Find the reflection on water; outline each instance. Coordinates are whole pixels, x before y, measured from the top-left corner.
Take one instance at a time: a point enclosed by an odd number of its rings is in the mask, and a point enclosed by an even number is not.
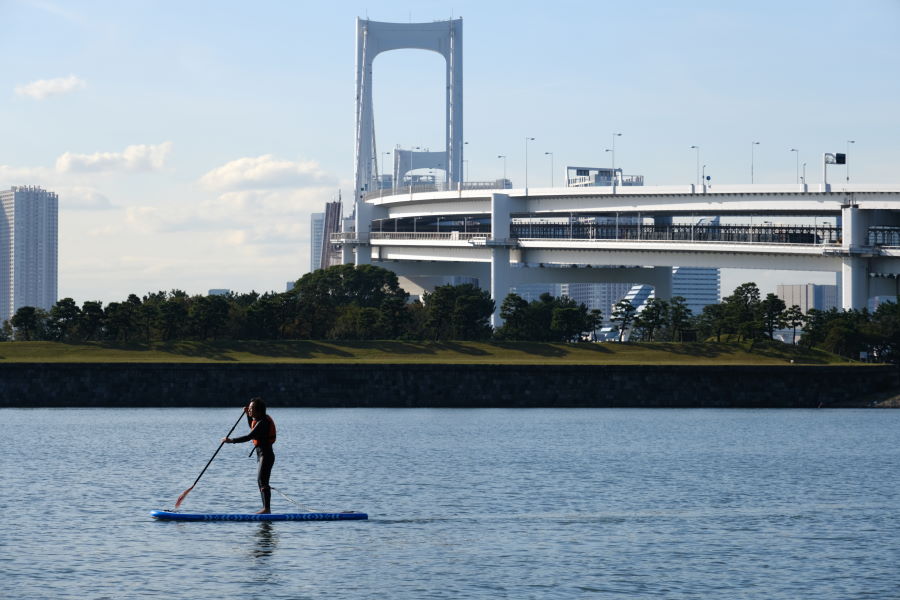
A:
[[[251,550],[250,554],[251,558],[262,559],[270,557],[274,552],[277,546],[278,537],[272,523],[267,521],[263,521],[258,524],[258,528],[255,533],[255,542],[254,546]]]

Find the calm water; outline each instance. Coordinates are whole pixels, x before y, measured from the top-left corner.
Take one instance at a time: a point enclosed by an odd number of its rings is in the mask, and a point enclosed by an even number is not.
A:
[[[150,520],[148,511],[172,507],[178,494],[190,485],[241,411],[237,409],[0,410],[7,436],[3,451],[0,505],[6,517],[0,547],[3,598],[371,598],[706,598],[900,598],[900,435],[900,411],[580,410],[273,410],[279,430],[273,486],[318,510],[356,509],[370,513],[369,522],[167,523]],[[183,510],[245,512],[258,509],[254,462],[245,446],[226,446],[183,505]],[[296,513],[296,507],[274,493],[273,510]]]

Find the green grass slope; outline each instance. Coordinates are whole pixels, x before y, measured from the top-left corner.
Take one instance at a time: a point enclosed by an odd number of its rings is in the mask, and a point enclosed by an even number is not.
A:
[[[846,359],[823,352],[777,343],[759,343],[749,352],[749,344],[703,342],[678,344],[673,343],[577,344],[515,342],[416,342],[394,341],[328,342],[312,341],[237,341],[205,342],[186,341],[145,345],[132,345],[101,343],[69,344],[46,342],[0,342],[0,363],[33,362],[73,363],[289,363],[448,364],[598,364],[621,365],[761,365],[784,366],[792,364],[822,365],[849,364]]]

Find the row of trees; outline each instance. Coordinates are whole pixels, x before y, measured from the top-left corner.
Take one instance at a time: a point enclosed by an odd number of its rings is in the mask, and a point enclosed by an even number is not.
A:
[[[231,339],[483,339],[491,336],[490,318],[495,306],[488,293],[472,285],[444,286],[427,295],[424,302],[408,303],[408,293],[400,288],[395,273],[374,266],[342,265],[305,274],[289,292],[191,296],[180,290],[162,291],[139,297],[133,294],[122,302],[112,302],[104,307],[100,301],[86,301],[80,307],[71,297],[60,300],[49,311],[23,306],[0,330],[1,340],[44,340],[68,342],[107,341],[150,343],[155,341]]]
[[[487,292],[470,284],[440,286],[417,302],[409,302],[394,273],[371,265],[342,265],[305,274],[289,292],[232,294],[221,296],[191,296],[180,290],[129,296],[126,300],[103,306],[101,302],[87,301],[80,306],[71,298],[61,299],[49,311],[23,306],[0,330],[0,340],[106,341],[150,343],[156,341],[227,339],[323,339],[346,340],[387,339],[435,340],[483,340],[576,341],[594,336],[603,321],[603,314],[567,298],[546,294],[530,303],[514,293],[506,296],[499,309],[505,324],[493,331],[489,320],[496,306]],[[629,331],[631,341],[682,341],[701,339],[752,341],[773,337],[776,330],[787,328],[803,332],[801,343],[853,357],[864,351],[888,360],[900,356],[900,310],[894,302],[881,305],[877,311],[810,311],[805,316],[797,306],[788,307],[774,293],[762,298],[755,283],[744,283],[720,303],[706,306],[700,315],[693,315],[682,297],[648,300],[640,311],[626,299],[614,306],[610,318],[621,341]]]

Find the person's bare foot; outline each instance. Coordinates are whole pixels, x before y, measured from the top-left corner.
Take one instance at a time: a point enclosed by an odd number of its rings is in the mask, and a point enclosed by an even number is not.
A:
[[[268,509],[264,508],[254,513],[257,514],[271,514],[271,511]]]

